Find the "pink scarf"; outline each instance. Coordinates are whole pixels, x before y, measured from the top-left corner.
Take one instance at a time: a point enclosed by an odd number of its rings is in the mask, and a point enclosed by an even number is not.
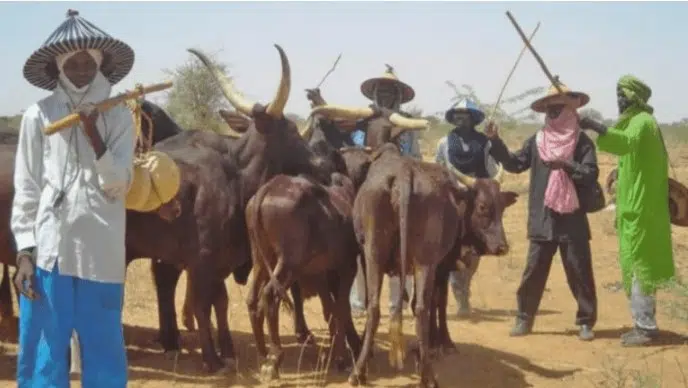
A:
[[[546,162],[559,161],[572,161],[580,131],[578,124],[579,117],[575,109],[566,106],[555,120],[546,118],[545,127],[536,134],[536,144],[541,159]],[[544,204],[555,212],[563,214],[574,212],[579,206],[579,201],[573,181],[563,169],[551,170],[545,194]]]

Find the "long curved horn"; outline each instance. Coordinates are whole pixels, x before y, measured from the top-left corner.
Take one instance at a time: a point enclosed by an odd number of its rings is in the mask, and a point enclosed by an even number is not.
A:
[[[332,119],[332,118],[351,119],[355,120],[367,118],[371,116],[375,113],[371,107],[347,107],[343,106],[326,104],[316,107],[311,111],[311,115],[320,114]]]
[[[502,163],[498,163],[498,170],[494,178],[497,182],[501,183],[503,179],[504,171],[504,169]]]
[[[282,71],[280,83],[274,98],[268,105],[265,112],[277,120],[283,116],[283,112],[289,97],[291,85],[291,78],[290,65],[287,57],[283,49],[279,45],[275,44],[274,46],[278,51],[280,58]]]
[[[309,116],[302,130],[299,131],[299,133],[303,139],[309,140],[312,135],[314,122],[313,115],[309,115]]]
[[[429,121],[424,119],[408,118],[401,115],[397,113],[392,113],[389,118],[389,121],[397,127],[409,130],[427,130],[429,127]]]
[[[464,174],[454,167],[451,163],[447,163],[448,167],[454,174],[459,181],[463,184],[468,187],[473,187],[475,183],[476,179],[472,177],[468,176]]]
[[[224,95],[231,104],[238,111],[248,116],[252,116],[253,107],[255,103],[245,99],[241,94],[236,91],[232,81],[216,67],[212,63],[206,55],[197,49],[188,49],[186,50],[195,55],[209,70],[220,87]]]

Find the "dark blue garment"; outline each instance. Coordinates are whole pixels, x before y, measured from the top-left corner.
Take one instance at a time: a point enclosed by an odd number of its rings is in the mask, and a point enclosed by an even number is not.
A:
[[[485,134],[478,132],[473,128],[466,130],[460,130],[456,128],[447,135],[447,150],[449,162],[458,170],[467,175],[477,178],[490,178],[486,164],[486,154],[485,150],[488,144],[489,140]]]

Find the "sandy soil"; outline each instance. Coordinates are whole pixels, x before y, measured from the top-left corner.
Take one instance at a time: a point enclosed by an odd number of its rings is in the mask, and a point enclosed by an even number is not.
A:
[[[661,345],[638,349],[624,349],[619,346],[619,335],[629,327],[630,321],[626,297],[614,286],[620,277],[617,262],[617,242],[612,223],[614,213],[600,212],[589,217],[594,237],[592,243],[594,266],[599,302],[599,318],[594,342],[584,343],[577,339],[574,323],[576,306],[569,290],[558,255],[555,259],[532,336],[510,339],[508,333],[513,322],[515,294],[525,262],[525,213],[527,173],[520,176],[506,175],[505,188],[521,192],[522,196],[516,205],[508,210],[504,221],[512,247],[511,255],[503,258],[485,257],[474,280],[472,301],[474,310],[470,320],[458,320],[453,315],[457,305],[450,299],[450,329],[458,350],[455,354],[443,356],[434,363],[441,387],[509,388],[538,387],[688,387],[688,338],[688,323],[671,318],[667,302],[673,297],[666,293],[660,295],[659,318],[663,332]],[[166,359],[153,341],[157,324],[156,303],[147,260],[140,260],[131,266],[128,273],[124,319],[130,367],[130,387],[162,388],[173,387],[222,387],[259,386],[257,359],[244,302],[246,290],[227,280],[230,292],[230,324],[239,359],[239,373],[229,376],[208,376],[201,372],[200,355],[196,333],[183,332],[184,350],[177,361]],[[318,346],[306,348],[299,363],[301,348],[295,344],[291,318],[282,312],[280,325],[286,352],[281,383],[286,387],[327,385],[333,387],[348,386],[345,375],[331,371],[325,378],[317,365],[318,354],[328,352]],[[397,374],[387,363],[387,287],[385,283],[383,297],[383,315],[376,341],[377,351],[369,369],[369,383],[374,386],[402,387],[413,386],[417,380],[412,359],[407,358],[405,371]],[[16,341],[5,340],[0,345],[0,387],[14,386]],[[682,274],[688,275],[687,243],[688,229],[674,228],[675,260]],[[326,333],[319,302],[313,299],[306,302],[307,321],[321,343]],[[408,341],[414,341],[414,323],[408,310],[405,314],[404,329]],[[613,159],[600,154],[601,182],[612,168]],[[177,306],[180,311],[186,278],[182,278],[177,294]],[[651,375],[661,379],[661,384],[641,383],[642,377]],[[688,152],[672,150],[674,162],[678,164]],[[688,183],[688,168],[677,170],[680,180]],[[363,329],[364,319],[355,320],[359,331]]]

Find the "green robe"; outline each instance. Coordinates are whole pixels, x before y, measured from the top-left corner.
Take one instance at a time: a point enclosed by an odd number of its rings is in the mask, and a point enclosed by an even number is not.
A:
[[[619,238],[619,257],[623,283],[626,293],[630,294],[633,275],[639,280],[643,291],[647,293],[653,293],[659,285],[673,277],[675,272],[673,259],[670,217],[668,201],[668,161],[657,123],[650,113],[638,109],[631,115],[624,114],[615,127],[610,127],[607,133],[597,138],[598,149],[618,156],[618,179],[616,189],[616,213],[617,231]]]

